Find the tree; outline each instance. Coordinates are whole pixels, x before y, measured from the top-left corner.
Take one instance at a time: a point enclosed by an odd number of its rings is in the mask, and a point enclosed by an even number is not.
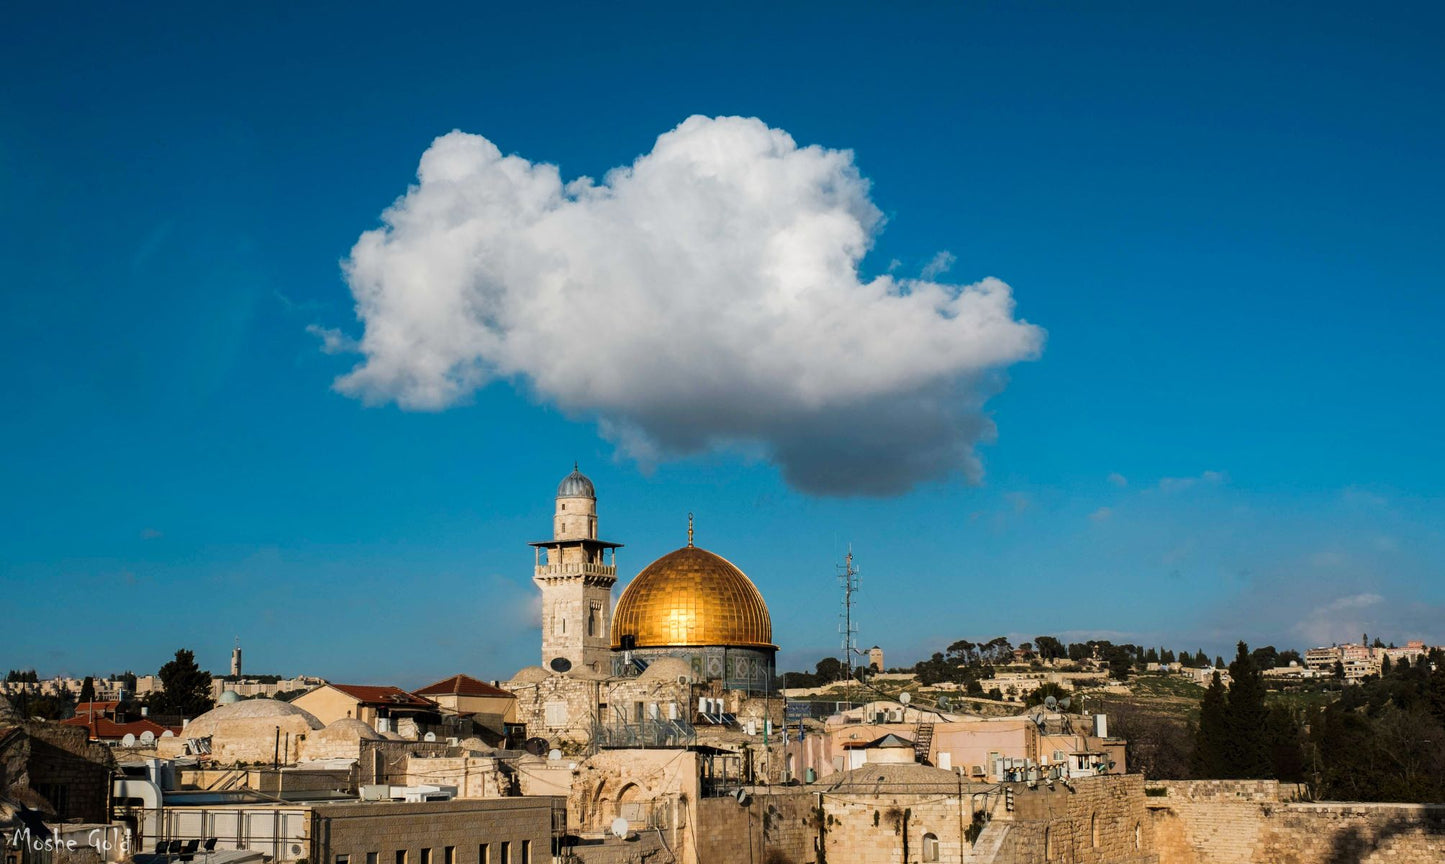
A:
[[[1210,664],[1208,657],[1202,649],[1199,649],[1194,656],[1193,666],[1196,668],[1209,668]]]
[[[1108,715],[1111,735],[1125,740],[1127,765],[1132,772],[1140,773],[1150,780],[1171,779],[1187,779],[1191,776],[1189,768],[1193,740],[1190,728],[1183,719],[1171,714],[1151,711],[1136,704],[1127,702],[1107,702],[1099,709]]]
[[[1189,759],[1190,776],[1196,779],[1224,779],[1227,775],[1225,750],[1230,732],[1226,692],[1219,673],[1215,672],[1201,702],[1199,724],[1196,730],[1194,748]]]
[[[815,674],[820,685],[842,680],[847,675],[843,662],[834,657],[826,657],[815,663]]]
[[[1070,697],[1070,691],[1061,684],[1054,682],[1045,682],[1028,695],[1025,704],[1030,707],[1043,704],[1050,695],[1059,701]],[[1071,704],[1072,711],[1077,712],[1080,708]]]
[[[210,694],[212,677],[210,673],[199,668],[195,661],[193,651],[181,649],[176,652],[175,659],[162,666],[158,674],[162,684],[162,690],[150,704],[158,713],[178,714],[184,717],[193,717],[208,711],[214,704]]]
[[[1286,783],[1299,783],[1304,781],[1306,768],[1302,740],[1302,726],[1293,713],[1282,704],[1269,708],[1265,736],[1271,768],[1270,777]]]
[[[1255,649],[1252,653],[1256,667],[1262,670],[1275,668],[1276,666],[1281,665],[1278,661],[1279,654],[1273,645],[1268,645],[1263,647]]]
[[[95,691],[94,680],[92,676],[86,676],[83,681],[78,698],[78,702],[82,703],[93,702],[96,695]]]
[[[1034,640],[1034,644],[1041,659],[1047,662],[1065,658],[1069,655],[1067,649],[1060,640],[1052,636],[1037,636]]]
[[[1272,772],[1267,724],[1269,717],[1265,702],[1266,690],[1262,675],[1245,643],[1241,640],[1238,644],[1236,659],[1230,664],[1231,683],[1229,687],[1227,707],[1229,741],[1226,747],[1225,777],[1232,779],[1261,779],[1270,777]]]
[[[1127,646],[1117,646],[1109,645],[1102,651],[1102,659],[1108,664],[1111,676],[1121,682],[1127,680],[1133,670],[1134,662],[1134,656]]]

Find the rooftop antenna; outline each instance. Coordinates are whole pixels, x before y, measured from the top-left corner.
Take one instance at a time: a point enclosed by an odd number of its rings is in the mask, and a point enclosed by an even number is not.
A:
[[[857,624],[853,620],[851,614],[854,602],[854,595],[859,589],[858,571],[853,562],[853,555],[850,544],[844,563],[838,567],[838,579],[843,591],[842,610],[840,614],[841,621],[839,626],[845,667],[850,687],[853,680],[853,657],[856,651],[856,642]]]

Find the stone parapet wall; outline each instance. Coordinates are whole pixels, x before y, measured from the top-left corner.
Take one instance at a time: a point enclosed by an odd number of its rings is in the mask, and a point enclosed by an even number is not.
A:
[[[1445,805],[1329,802],[1301,803],[1280,800],[1293,797],[1298,789],[1268,781],[1175,781],[1149,784],[1150,789],[1163,789],[1166,794],[1147,798],[1161,864],[1437,864],[1445,860]]]

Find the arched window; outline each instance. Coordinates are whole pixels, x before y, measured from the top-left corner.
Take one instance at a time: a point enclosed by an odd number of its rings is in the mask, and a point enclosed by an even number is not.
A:
[[[1045,827],[1044,836],[1044,857],[1046,861],[1052,859],[1053,855],[1051,831],[1049,827]]]
[[[940,862],[940,857],[939,842],[937,836],[932,833],[924,833],[922,841],[922,862]]]
[[[1140,823],[1136,822],[1134,829],[1134,848],[1137,850],[1141,848],[1142,844],[1142,828]]]

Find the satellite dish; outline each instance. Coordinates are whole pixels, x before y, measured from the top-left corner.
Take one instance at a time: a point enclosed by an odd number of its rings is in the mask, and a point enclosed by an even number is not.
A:
[[[161,733],[160,738],[167,738],[174,737],[174,734],[171,730],[167,729]]]
[[[750,798],[745,789],[739,788],[734,794],[733,796],[739,805],[745,807],[750,803]]]
[[[559,761],[562,755],[560,750],[554,748],[549,751],[548,756],[549,761]]]
[[[1056,708],[1058,704],[1058,701],[1053,695],[1045,697],[1044,704],[1047,709],[1052,710]]]
[[[943,696],[938,699],[937,704],[939,708],[945,711],[950,710],[951,706],[951,699],[947,696]]]
[[[549,662],[549,666],[554,672],[561,673],[566,673],[572,668],[572,664],[567,658],[558,656],[554,658]]]
[[[546,739],[538,737],[527,738],[523,745],[523,749],[528,753],[535,756],[540,756],[546,753],[551,749],[549,743]]]
[[[434,742],[437,740],[434,732],[428,732],[423,736],[423,741],[428,742]]]
[[[911,701],[911,694],[907,692],[900,693],[899,699],[900,703],[904,705],[908,705]]]
[[[139,740],[142,745],[149,745],[154,742],[155,738],[154,733],[149,730],[145,730],[140,735]]]
[[[130,733],[126,733],[121,740],[122,746],[127,748],[134,747],[136,743],[136,736]]]
[[[1058,701],[1059,709],[1066,710],[1070,707],[1071,703],[1071,697],[1065,697]]]
[[[620,838],[625,838],[629,829],[629,822],[624,818],[618,817],[612,821],[610,828],[613,834]]]

